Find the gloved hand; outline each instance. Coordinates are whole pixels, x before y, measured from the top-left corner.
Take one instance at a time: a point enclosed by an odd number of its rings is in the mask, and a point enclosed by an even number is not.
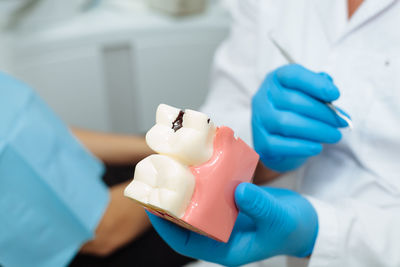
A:
[[[187,256],[230,266],[236,266],[268,258],[277,255],[290,255],[300,257],[309,256],[312,252],[318,231],[318,220],[317,215],[313,207],[304,197],[290,190],[264,187],[259,187],[253,184],[241,183],[235,191],[235,200],[240,212],[230,239],[228,243],[219,242],[177,226],[152,214],[148,214],[153,225],[162,238],[176,251]]]
[[[341,138],[341,133],[337,128],[347,126],[347,122],[338,117],[325,103],[338,99],[340,94],[331,77],[325,73],[315,73],[299,65],[286,65],[270,73],[266,78],[252,100],[252,120],[253,138],[255,149],[260,156],[262,162],[270,169],[281,172],[293,170],[299,167],[310,157],[319,154],[322,150],[322,143],[337,143]]]

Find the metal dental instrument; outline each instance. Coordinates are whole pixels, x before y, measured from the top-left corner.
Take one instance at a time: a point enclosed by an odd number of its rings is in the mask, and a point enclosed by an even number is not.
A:
[[[289,62],[287,63],[296,64],[296,62],[293,58],[285,49],[280,46],[278,42],[273,38],[272,33],[269,33],[269,37],[274,46],[279,50],[281,54],[281,55]],[[348,125],[348,127],[351,131],[353,128],[353,124],[350,118],[349,118],[343,114],[330,102],[326,102],[325,104],[339,117],[344,120]]]

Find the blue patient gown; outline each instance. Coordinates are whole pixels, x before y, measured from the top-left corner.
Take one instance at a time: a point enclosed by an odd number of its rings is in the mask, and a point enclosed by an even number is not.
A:
[[[46,267],[66,266],[86,240],[93,238],[94,231],[104,212],[108,202],[108,192],[101,180],[103,165],[94,157],[73,137],[68,129],[37,95],[27,86],[0,72],[0,266],[9,267],[19,266]]]

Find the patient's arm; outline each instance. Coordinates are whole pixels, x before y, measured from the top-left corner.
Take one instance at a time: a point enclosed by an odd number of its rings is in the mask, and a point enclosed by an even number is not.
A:
[[[102,256],[107,256],[119,248],[133,240],[146,230],[150,225],[147,215],[142,207],[123,196],[123,190],[129,183],[125,183],[112,187],[110,190],[110,202],[104,215],[97,228],[95,239],[84,244],[80,251],[80,252]]]
[[[84,244],[79,252],[103,256],[108,255],[124,245],[132,241],[149,228],[150,224],[143,208],[137,204],[124,197],[122,192],[128,183],[124,183],[110,188],[110,202],[96,230],[96,235],[94,239]],[[82,129],[72,128],[73,133],[85,147],[106,164],[113,165],[132,165],[148,155],[153,153],[145,142],[144,137],[101,133]]]
[[[96,156],[106,164],[115,165],[129,164],[135,163],[154,152],[148,147],[143,137],[130,135],[122,135],[103,133],[80,129],[72,128],[73,133],[82,143],[86,147]]]

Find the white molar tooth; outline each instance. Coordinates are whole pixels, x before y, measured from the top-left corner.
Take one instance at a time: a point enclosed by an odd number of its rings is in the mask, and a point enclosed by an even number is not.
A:
[[[185,186],[184,180],[182,184],[182,180],[178,178],[184,173],[188,173],[191,171],[186,166],[177,161],[170,157],[166,156],[159,155],[152,157],[152,162],[158,173],[163,178],[157,180],[157,188],[163,188],[171,190],[178,190]]]
[[[208,131],[210,128],[209,118],[206,114],[196,111],[188,109],[184,111],[186,112],[183,116],[183,127],[195,129],[201,131]]]
[[[134,180],[125,188],[124,193],[125,196],[135,199],[140,202],[147,204],[149,200],[149,197],[151,193],[152,189],[152,187],[147,184],[140,181],[136,181]]]
[[[147,132],[146,137],[146,142],[152,150],[156,151],[156,152],[164,154],[168,154],[172,150],[171,146],[175,141],[174,135],[174,131],[171,127],[161,124],[156,124]]]
[[[207,115],[203,113],[189,109],[185,110],[182,119],[182,127],[176,130],[176,131],[172,129],[172,125],[179,115],[180,110],[163,104],[161,104],[157,111],[157,124],[151,128],[146,135],[146,142],[153,150],[161,154],[167,155],[179,160],[183,163],[192,166],[200,165],[206,162],[212,157],[213,149],[213,142],[216,130],[216,128]],[[169,123],[163,123],[167,121]]]
[[[168,126],[172,129],[172,124],[176,119],[178,116],[181,110],[171,106],[164,104],[160,104],[157,109],[156,116],[156,123]]]
[[[159,196],[160,206],[161,208],[168,211],[178,217],[181,217],[184,213],[185,209],[183,209],[177,205],[174,204],[182,200],[181,197],[176,191],[160,188],[158,194],[159,193],[158,198]],[[184,199],[185,203],[188,200]]]
[[[152,155],[142,160],[136,167],[134,181],[129,185],[125,191],[127,196],[147,204],[155,206],[165,210],[179,218],[183,215],[191,200],[195,184],[195,178],[188,167],[170,157],[162,155]]]
[[[175,143],[174,148],[175,152],[168,155],[175,158],[176,158],[183,163],[190,166],[194,166],[199,165],[207,161],[211,158],[213,151],[213,138],[209,139],[209,134],[194,129],[188,128],[182,128],[176,134],[176,139],[180,141]]]
[[[216,130],[214,125],[206,114],[194,110],[186,109],[183,118],[183,127],[180,131],[182,132],[176,134],[180,135],[179,140],[179,146],[178,151],[181,151],[180,155],[176,155],[180,158],[187,164],[192,165],[198,165],[204,163],[209,160],[212,156],[213,150],[213,143]]]
[[[144,159],[137,164],[135,170],[134,177],[134,181],[139,181],[143,183],[145,183],[152,187],[156,187],[158,182],[157,180],[157,176],[158,172],[154,165],[153,161],[151,156]]]
[[[161,207],[161,204],[159,194],[159,188],[156,188],[152,190],[149,196],[149,198],[148,203],[156,207],[162,208],[163,209],[163,207]]]
[[[157,170],[155,169],[150,157],[147,157],[138,163],[135,169],[134,179],[128,186],[124,191],[124,195],[146,204],[148,203],[150,194],[153,188],[157,186]]]

